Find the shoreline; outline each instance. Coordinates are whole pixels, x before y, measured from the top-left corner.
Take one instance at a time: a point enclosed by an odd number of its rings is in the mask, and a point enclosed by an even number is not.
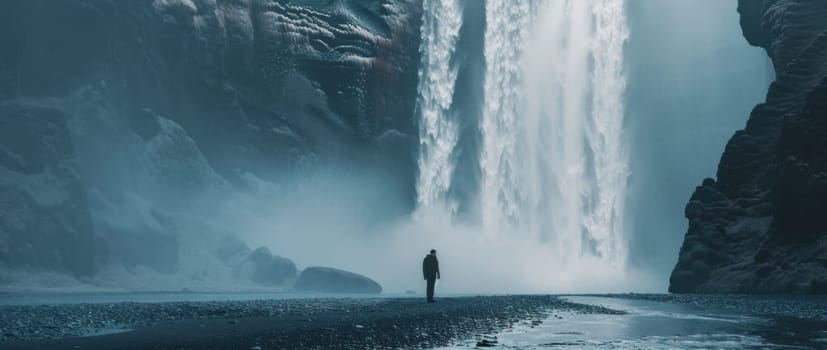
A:
[[[506,295],[502,296],[452,297],[442,298],[430,305],[420,298],[278,299],[266,300],[194,302],[120,303],[9,306],[1,307],[0,328],[3,332],[0,349],[33,349],[56,348],[106,349],[114,348],[133,349],[250,349],[258,346],[265,349],[326,348],[429,348],[448,345],[484,334],[493,334],[523,321],[540,322],[553,312],[600,313],[617,313],[607,308],[569,303],[554,295]],[[131,329],[128,331],[95,336],[82,336],[111,329]]]
[[[480,339],[499,339],[499,347],[534,350],[537,346],[611,348],[708,348],[739,349],[745,347],[819,349],[827,345],[827,300],[815,297],[779,296],[630,294],[565,294],[561,295],[513,295],[442,297],[434,304],[426,303],[422,297],[391,297],[307,298],[210,301],[138,302],[0,306],[0,349],[364,349],[432,349],[453,350],[474,348]]]

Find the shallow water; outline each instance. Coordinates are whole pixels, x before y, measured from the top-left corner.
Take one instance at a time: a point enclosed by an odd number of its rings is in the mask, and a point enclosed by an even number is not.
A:
[[[540,325],[525,321],[504,332],[497,334],[497,348],[510,349],[543,349],[556,348],[579,349],[795,349],[814,349],[827,348],[827,329],[824,321],[765,315],[753,315],[720,308],[683,305],[667,302],[586,296],[568,296],[563,299],[579,304],[598,305],[626,312],[626,314],[584,314],[553,311]],[[466,343],[439,349],[448,350],[475,348],[476,340],[470,340]]]

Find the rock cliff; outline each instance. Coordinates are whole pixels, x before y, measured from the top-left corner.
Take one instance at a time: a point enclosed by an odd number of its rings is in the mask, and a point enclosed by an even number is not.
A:
[[[744,36],[750,44],[763,47],[772,61],[777,78],[769,88],[766,101],[754,108],[744,129],[737,131],[729,141],[719,163],[717,179],[706,179],[695,191],[686,207],[685,214],[689,221],[689,227],[670,281],[669,291],[679,293],[827,293],[827,78],[827,2],[802,0],[740,0],[738,6]]]
[[[177,210],[200,206],[200,194],[250,190],[250,178],[278,185],[307,169],[335,162],[357,172],[366,167],[379,169],[412,204],[417,131],[414,113],[416,94],[421,4],[416,0],[151,0],[129,1],[112,0],[44,1],[11,0],[0,2],[0,216],[0,263],[12,268],[65,271],[78,275],[94,274],[96,266],[114,260],[129,269],[144,267],[161,272],[174,272],[188,243],[182,240],[183,220]]]

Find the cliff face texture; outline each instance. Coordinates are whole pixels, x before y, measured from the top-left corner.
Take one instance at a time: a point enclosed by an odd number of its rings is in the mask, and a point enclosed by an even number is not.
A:
[[[744,35],[750,44],[765,48],[773,63],[777,78],[769,88],[766,101],[754,108],[744,129],[737,131],[728,143],[720,162],[716,180],[707,179],[695,191],[686,207],[685,214],[689,221],[689,228],[671,277],[669,291],[679,293],[827,293],[827,78],[827,2],[806,0],[740,0],[738,6]]]
[[[252,190],[261,180],[278,185],[309,168],[324,166],[336,159],[354,172],[371,166],[407,191],[413,188],[417,133],[414,116],[416,93],[421,6],[417,0],[144,0],[132,1],[110,0],[44,1],[10,0],[0,2],[0,267],[58,270],[82,275],[94,273],[96,264],[116,258],[129,269],[140,266],[163,272],[176,271],[182,246],[182,222],[171,213],[200,204],[194,193]]]

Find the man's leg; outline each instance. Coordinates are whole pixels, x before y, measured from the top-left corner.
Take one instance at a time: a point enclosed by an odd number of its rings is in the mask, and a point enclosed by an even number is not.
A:
[[[437,280],[433,277],[428,277],[427,280],[427,299],[428,301],[432,301],[434,296],[434,292],[435,280]]]

